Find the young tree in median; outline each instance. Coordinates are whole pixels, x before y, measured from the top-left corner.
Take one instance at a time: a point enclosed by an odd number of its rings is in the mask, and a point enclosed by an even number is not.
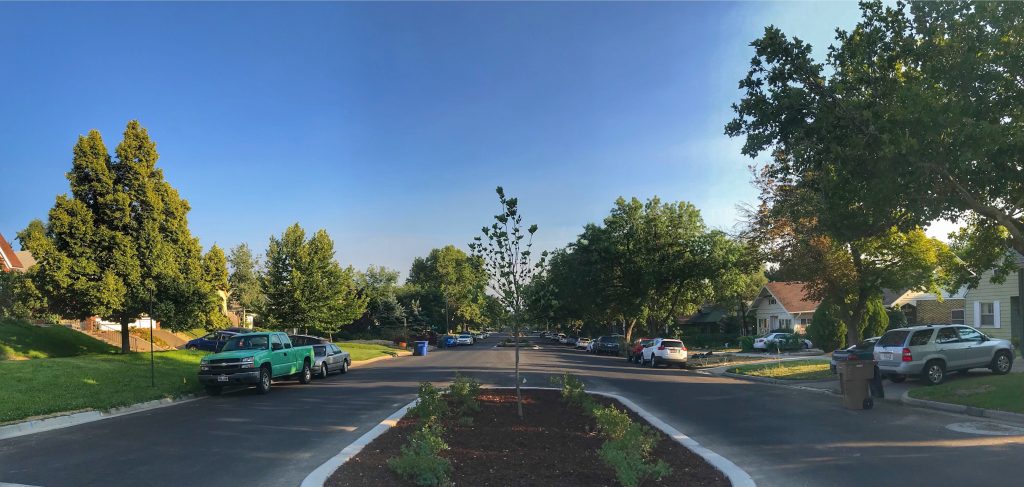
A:
[[[37,265],[31,274],[35,286],[46,299],[50,310],[65,317],[81,319],[97,316],[122,324],[122,352],[130,351],[129,324],[152,308],[154,317],[167,329],[187,329],[205,321],[217,303],[216,291],[202,276],[202,252],[198,240],[191,235],[187,222],[188,204],[164,178],[161,170],[156,167],[158,156],[155,145],[144,128],[136,121],[130,121],[112,159],[97,130],[79,138],[74,148],[71,172],[66,173],[72,194],[58,196],[46,223],[34,222],[18,235],[22,245],[36,257]]]
[[[478,235],[470,245],[473,255],[481,258],[489,278],[488,283],[503,307],[508,310],[513,332],[513,339],[516,343],[515,350],[515,375],[518,417],[523,418],[520,374],[519,373],[520,352],[518,342],[525,315],[526,295],[526,287],[536,275],[542,272],[547,252],[543,252],[535,264],[531,251],[534,235],[539,227],[535,224],[523,229],[522,216],[519,212],[517,198],[507,198],[502,187],[498,186],[496,190],[502,212],[494,216],[494,223],[489,227],[482,227],[482,237]]]
[[[349,324],[365,312],[367,299],[358,294],[354,278],[355,271],[350,267],[342,268],[335,259],[333,243],[326,231],[320,230],[307,240],[303,229],[296,223],[285,230],[280,238],[271,237],[267,252],[267,272],[263,280],[263,286],[267,299],[266,311],[268,323],[280,329],[296,328],[314,331],[332,338],[342,327]]]

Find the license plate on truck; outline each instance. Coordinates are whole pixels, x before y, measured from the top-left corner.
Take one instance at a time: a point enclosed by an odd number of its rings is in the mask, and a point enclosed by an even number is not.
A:
[[[229,381],[229,377],[226,375],[221,375],[217,377],[217,381],[220,382],[227,382]]]

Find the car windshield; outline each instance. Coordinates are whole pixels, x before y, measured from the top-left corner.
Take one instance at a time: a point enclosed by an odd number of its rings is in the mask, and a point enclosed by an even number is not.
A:
[[[663,340],[661,343],[662,346],[668,348],[680,348],[684,345],[681,341],[677,340]]]
[[[618,341],[617,337],[602,337],[600,342],[607,343],[615,343]]]
[[[245,336],[233,337],[226,342],[223,351],[242,350],[263,350],[269,348],[269,340],[267,335],[257,335],[255,336]]]
[[[906,330],[894,330],[885,334],[876,345],[883,347],[893,347],[902,346],[910,332]]]
[[[326,346],[322,345],[317,345],[313,347],[315,353],[315,356],[326,356]]]

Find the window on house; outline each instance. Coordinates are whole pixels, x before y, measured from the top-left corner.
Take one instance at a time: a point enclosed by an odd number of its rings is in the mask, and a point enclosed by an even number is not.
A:
[[[994,326],[994,303],[988,302],[989,303],[983,302],[980,305],[980,326]]]
[[[777,300],[776,299],[772,297],[773,298],[769,298],[768,301],[770,305],[774,305],[777,304]]]
[[[802,318],[800,319],[800,323],[802,326],[806,326],[810,324],[811,322],[811,320],[806,318]]]
[[[951,312],[951,323],[956,324],[965,324],[965,313],[964,309],[952,309]]]

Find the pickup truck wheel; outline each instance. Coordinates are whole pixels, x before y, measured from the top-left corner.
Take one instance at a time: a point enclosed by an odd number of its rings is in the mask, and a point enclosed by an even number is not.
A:
[[[312,374],[310,366],[308,361],[304,362],[302,370],[299,377],[299,382],[302,384],[308,384],[312,378]]]
[[[349,362],[350,361],[347,360],[343,361],[342,367],[340,372],[345,375],[348,371],[349,366]]]
[[[260,380],[259,384],[256,384],[256,392],[263,394],[270,392],[270,367],[260,367]]]
[[[221,394],[222,392],[222,387],[218,386],[206,386],[205,389],[208,395],[213,396],[217,396]]]

